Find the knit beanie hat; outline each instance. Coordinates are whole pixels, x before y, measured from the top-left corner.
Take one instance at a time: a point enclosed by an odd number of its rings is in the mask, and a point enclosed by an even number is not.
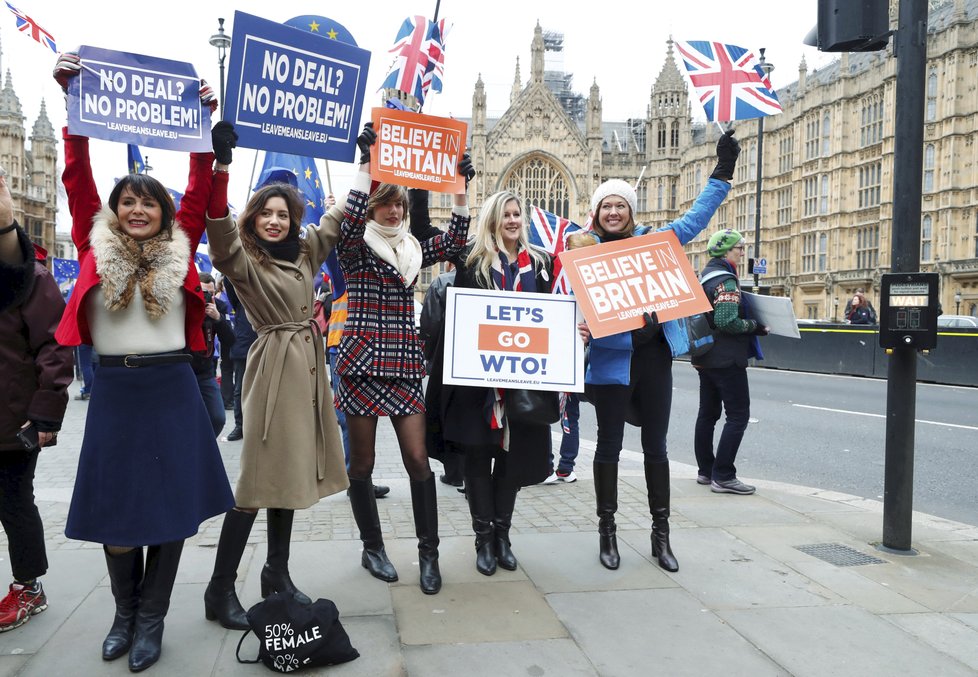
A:
[[[721,257],[726,255],[731,249],[744,240],[743,236],[737,231],[730,229],[725,229],[712,235],[708,242],[707,253],[712,257]]]
[[[597,213],[599,205],[604,198],[614,195],[617,195],[623,198],[628,203],[631,210],[633,220],[637,218],[637,196],[635,191],[630,184],[623,180],[619,179],[610,179],[599,186],[596,190],[591,199],[591,211]]]

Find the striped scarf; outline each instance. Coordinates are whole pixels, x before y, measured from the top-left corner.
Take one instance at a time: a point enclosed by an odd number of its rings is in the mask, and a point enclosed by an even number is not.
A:
[[[537,292],[536,279],[530,254],[526,249],[522,249],[517,255],[515,264],[510,264],[504,252],[498,252],[490,271],[494,289],[499,291],[532,292]],[[509,427],[505,416],[504,399],[505,389],[491,388],[487,401],[487,414],[491,430],[503,430],[502,448],[507,451],[509,447]]]

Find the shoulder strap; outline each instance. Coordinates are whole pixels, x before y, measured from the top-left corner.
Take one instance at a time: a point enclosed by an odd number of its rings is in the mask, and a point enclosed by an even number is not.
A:
[[[700,284],[704,284],[708,281],[722,276],[736,277],[728,271],[718,270],[705,275],[699,277]]]
[[[257,663],[261,660],[258,658],[251,660],[245,660],[240,657],[240,651],[242,644],[244,640],[248,635],[252,633],[252,629],[250,628],[244,632],[239,640],[236,651],[236,657],[239,663],[248,664],[252,664]]]

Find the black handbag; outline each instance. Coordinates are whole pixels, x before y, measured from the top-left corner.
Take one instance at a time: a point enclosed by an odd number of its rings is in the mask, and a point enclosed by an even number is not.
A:
[[[349,637],[340,622],[337,607],[330,599],[319,599],[310,605],[302,605],[291,595],[275,593],[250,608],[247,613],[250,629],[244,633],[238,644],[236,656],[240,663],[262,663],[271,670],[278,672],[294,672],[301,669],[333,665],[347,662],[358,658],[360,654],[351,644]],[[252,660],[241,659],[240,652],[243,641],[252,631],[258,638],[260,643],[258,657]]]
[[[520,423],[551,424],[556,423],[560,418],[559,393],[554,391],[542,391],[522,389],[506,389],[503,400],[506,418],[510,421]]]

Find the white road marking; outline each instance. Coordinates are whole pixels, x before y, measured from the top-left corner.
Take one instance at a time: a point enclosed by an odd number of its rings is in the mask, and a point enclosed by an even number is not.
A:
[[[794,403],[792,406],[803,408],[829,412],[880,418],[886,418],[886,415],[846,410],[822,407]],[[961,429],[978,431],[978,427],[958,424],[949,423],[919,419],[915,419],[916,423],[927,424]]]

